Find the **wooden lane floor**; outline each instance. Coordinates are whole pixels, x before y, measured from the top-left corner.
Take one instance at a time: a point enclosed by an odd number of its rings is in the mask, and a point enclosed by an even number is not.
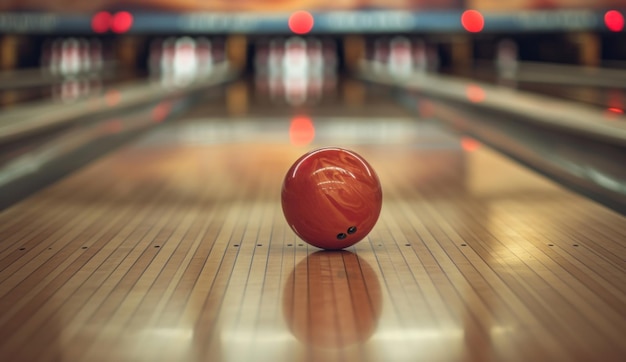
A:
[[[429,124],[397,117],[384,120],[314,118],[316,142],[306,145],[307,135],[289,134],[290,121],[287,116],[261,120],[201,120],[166,125],[142,140],[106,157],[0,213],[0,360],[13,361],[619,361],[626,355],[626,225],[624,217],[575,194],[515,164],[470,139],[453,136]],[[293,161],[309,149],[329,145],[345,146],[363,155],[378,172],[385,192],[381,218],[368,238],[343,252],[321,252],[297,239],[284,220],[279,201],[282,177]]]

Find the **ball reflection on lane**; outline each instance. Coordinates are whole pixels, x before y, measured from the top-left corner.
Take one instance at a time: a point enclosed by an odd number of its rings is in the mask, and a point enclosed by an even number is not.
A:
[[[364,260],[353,253],[346,251],[320,251],[310,255],[297,265],[286,282],[283,297],[283,311],[286,322],[294,336],[303,343],[316,347],[329,348],[340,348],[366,342],[375,332],[382,309],[382,298],[380,282],[372,267]]]

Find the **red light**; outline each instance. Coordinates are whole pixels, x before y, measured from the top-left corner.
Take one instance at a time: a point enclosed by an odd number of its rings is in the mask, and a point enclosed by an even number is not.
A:
[[[97,33],[103,33],[108,32],[111,21],[112,15],[108,12],[102,11],[95,14],[92,19],[91,24],[92,30]]]
[[[476,140],[472,138],[468,137],[462,137],[461,140],[461,148],[467,152],[473,152],[479,149],[480,147],[480,143]]]
[[[615,120],[620,118],[624,115],[624,111],[622,108],[614,107],[610,107],[608,108],[607,108],[605,113],[605,117],[610,120]]]
[[[165,119],[169,114],[171,110],[171,104],[172,103],[163,101],[155,106],[152,111],[152,118],[154,122],[158,123],[164,121]]]
[[[128,31],[132,27],[133,19],[132,15],[129,12],[123,11],[115,14],[112,21],[111,28],[113,32],[118,33],[124,33]]]
[[[604,16],[604,20],[605,24],[609,30],[615,32],[619,32],[623,30],[625,21],[623,15],[619,11],[611,10],[606,12]]]
[[[467,10],[462,14],[461,21],[462,25],[466,31],[470,32],[475,33],[482,31],[484,27],[484,19],[481,13],[475,10]]]
[[[466,95],[469,100],[474,103],[478,103],[483,102],[486,96],[485,92],[480,86],[476,85],[469,85],[466,89]]]
[[[314,25],[314,19],[311,13],[304,11],[297,11],[292,14],[289,18],[288,23],[290,29],[293,33],[300,34],[305,34],[311,31]]]
[[[295,146],[303,146],[307,145],[312,142],[315,137],[315,129],[312,121],[307,117],[301,116],[292,119],[289,132],[291,144]]]
[[[105,95],[105,99],[106,103],[109,107],[113,107],[118,105],[121,99],[121,94],[118,90],[114,89],[110,89],[112,90],[107,91]]]

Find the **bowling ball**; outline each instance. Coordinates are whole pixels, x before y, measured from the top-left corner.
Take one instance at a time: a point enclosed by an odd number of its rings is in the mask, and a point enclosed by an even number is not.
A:
[[[362,240],[374,227],[380,214],[382,205],[382,189],[377,174],[367,161],[355,152],[340,148],[323,148],[309,152],[298,159],[287,172],[282,185],[282,207],[286,220],[293,231],[303,240],[309,244],[326,250],[337,250],[346,248]]]

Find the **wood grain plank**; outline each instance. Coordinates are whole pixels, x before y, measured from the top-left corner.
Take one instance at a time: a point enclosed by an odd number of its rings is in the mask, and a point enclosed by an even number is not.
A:
[[[343,252],[322,253],[298,239],[283,220],[279,189],[285,170],[306,149],[275,141],[279,137],[270,131],[270,140],[243,143],[229,142],[208,145],[139,143],[111,155],[0,213],[0,300],[0,358],[10,360],[170,361],[174,360],[257,361],[409,361],[458,360],[474,361],[593,360],[618,361],[626,352],[621,339],[626,333],[626,254],[624,217],[563,189],[484,148],[471,152],[449,146],[445,148],[413,147],[413,142],[354,146],[377,170],[384,188],[384,206],[378,224],[366,239]],[[166,141],[183,126],[174,125],[163,130]]]

